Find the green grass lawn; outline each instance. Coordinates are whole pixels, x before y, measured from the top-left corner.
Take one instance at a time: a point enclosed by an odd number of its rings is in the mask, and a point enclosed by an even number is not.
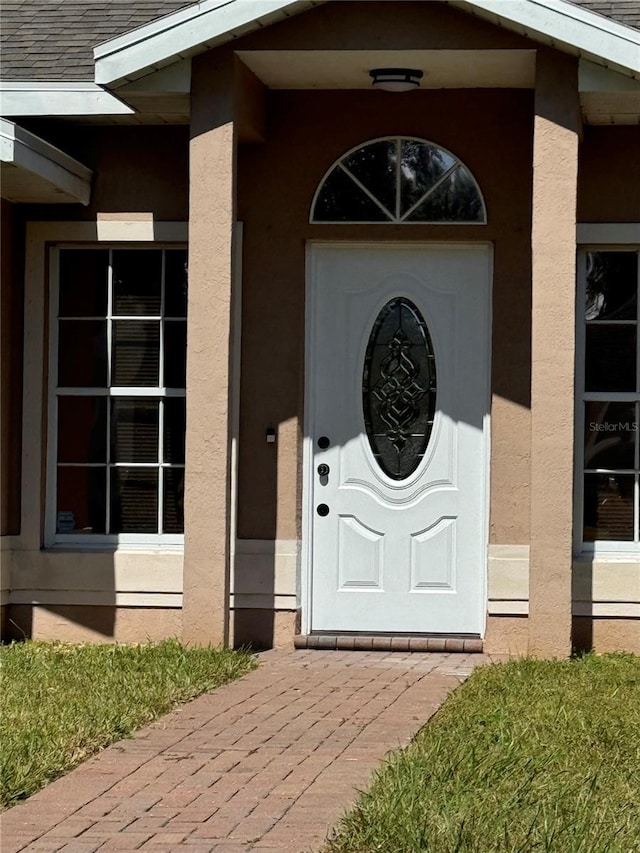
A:
[[[0,716],[0,805],[9,805],[31,794],[48,782],[75,766],[96,751],[121,738],[175,706],[240,676],[256,665],[249,653],[184,647],[175,639],[159,643],[133,646],[115,645],[73,645],[27,641],[0,648],[0,661],[2,668],[2,712]]]
[[[369,791],[362,795],[355,809],[346,815],[325,851],[329,853],[480,853],[551,851],[555,853],[632,853],[640,852],[640,658],[630,655],[590,656],[562,663],[524,660],[479,669],[453,695],[407,748],[392,755],[376,776]]]

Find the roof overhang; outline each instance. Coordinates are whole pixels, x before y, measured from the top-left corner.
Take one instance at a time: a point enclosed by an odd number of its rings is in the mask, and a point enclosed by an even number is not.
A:
[[[4,81],[0,84],[0,115],[7,117],[38,116],[118,116],[133,115],[135,110],[111,93],[93,82],[36,82]]]
[[[585,60],[579,60],[579,91],[581,108],[585,122],[591,125],[637,125],[640,121],[640,79],[634,79]]]
[[[27,203],[80,203],[87,205],[90,200],[92,172],[85,166],[41,138],[10,121],[0,118],[0,168],[2,197],[14,202]]]
[[[94,49],[96,83],[114,87],[130,82],[153,71],[223,44],[319,5],[323,0],[201,0],[201,1],[102,44]]]
[[[320,4],[323,0],[202,0],[202,1],[109,41],[94,49],[96,83],[112,87],[117,87],[178,61],[220,45]],[[632,77],[640,77],[640,32],[563,0],[448,0],[450,5],[532,38]]]
[[[633,77],[640,77],[640,32],[565,0],[446,0],[450,5],[495,24],[532,38],[538,41]]]

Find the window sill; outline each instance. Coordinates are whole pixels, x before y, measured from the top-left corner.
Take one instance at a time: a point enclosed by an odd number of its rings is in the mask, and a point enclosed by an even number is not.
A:
[[[160,540],[152,541],[92,541],[85,537],[80,541],[58,541],[45,545],[42,550],[56,552],[91,552],[95,553],[134,552],[173,552],[180,553],[184,551],[184,541],[164,541]]]

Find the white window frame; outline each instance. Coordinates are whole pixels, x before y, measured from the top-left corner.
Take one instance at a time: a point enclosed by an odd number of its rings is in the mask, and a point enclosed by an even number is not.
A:
[[[583,537],[584,486],[584,407],[585,397],[627,402],[630,396],[635,396],[637,408],[640,400],[640,393],[617,392],[587,393],[584,388],[586,345],[586,327],[584,316],[586,281],[586,256],[589,251],[640,251],[640,223],[586,223],[577,225],[577,253],[575,394],[574,521],[574,552],[576,556],[610,557],[621,559],[632,557],[636,560],[640,552],[640,542],[602,540],[593,542],[584,542]],[[640,496],[639,480],[637,476],[634,485],[634,530],[638,531]],[[637,324],[638,337],[636,347],[637,371],[640,380],[640,317]],[[639,258],[638,275],[639,313],[640,309],[640,262]]]
[[[97,551],[136,550],[183,551],[185,534],[132,534],[56,536],[55,478],[57,440],[55,419],[52,415],[52,384],[55,392],[56,373],[51,360],[53,335],[46,346],[47,330],[52,330],[51,315],[57,303],[53,287],[57,285],[56,271],[50,262],[50,249],[70,247],[75,248],[167,248],[185,248],[188,243],[188,226],[186,222],[156,222],[150,217],[131,218],[116,215],[111,218],[87,222],[27,222],[25,285],[25,315],[23,432],[22,525],[16,546],[21,549],[36,550],[42,547],[58,550]],[[40,513],[39,495],[45,493],[44,518]],[[49,285],[49,312],[46,311],[47,294],[46,281]],[[46,416],[46,430],[39,430]]]

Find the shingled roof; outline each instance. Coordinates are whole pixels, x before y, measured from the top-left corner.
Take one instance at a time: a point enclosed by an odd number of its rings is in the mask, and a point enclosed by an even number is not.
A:
[[[0,0],[0,17],[2,32],[0,39],[2,79],[28,81],[92,81],[94,76],[93,47],[103,42],[192,4],[189,0]]]
[[[92,81],[94,76],[93,47],[139,26],[193,4],[184,0],[2,0],[0,4],[2,67],[2,78],[6,81]],[[577,4],[633,28],[640,29],[640,0],[572,0]]]

